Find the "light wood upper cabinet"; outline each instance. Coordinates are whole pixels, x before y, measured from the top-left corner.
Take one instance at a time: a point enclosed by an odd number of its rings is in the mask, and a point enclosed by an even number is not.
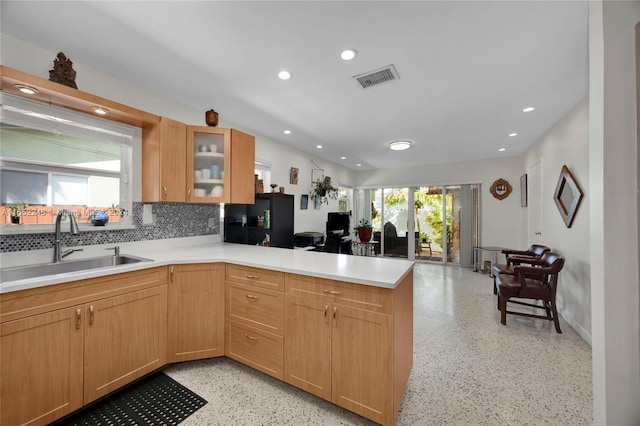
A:
[[[168,326],[168,362],[174,362],[199,359],[224,355],[225,275],[225,264],[214,264],[176,265],[170,267],[169,283]]]
[[[191,126],[163,117],[156,132],[146,132],[143,136],[143,201],[153,202],[164,201],[199,203],[253,203],[255,190],[254,177],[255,149],[255,140],[253,136],[237,130],[213,127]]]
[[[84,404],[89,403],[166,364],[167,324],[166,320],[167,304],[167,285],[160,286],[93,302],[85,305],[84,386]]]
[[[142,146],[142,177],[143,181],[142,192],[143,201],[187,202],[186,165],[186,152],[187,128],[186,124],[161,116],[159,128],[154,132],[145,134]]]
[[[255,140],[253,136],[237,130],[212,127],[192,126],[187,126],[187,191],[191,193],[191,202],[229,203],[253,204],[255,195],[254,171],[255,155]]]
[[[2,384],[0,388],[0,424],[5,426],[22,425],[45,425],[78,409],[83,406],[83,336],[84,322],[82,306],[75,306],[0,324],[0,355]]]

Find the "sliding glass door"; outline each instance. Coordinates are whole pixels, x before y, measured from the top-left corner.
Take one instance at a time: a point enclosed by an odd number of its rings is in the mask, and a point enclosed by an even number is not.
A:
[[[451,263],[463,266],[472,266],[473,245],[477,245],[479,234],[479,185],[467,184],[463,185],[431,186],[408,188],[380,188],[360,191],[356,210],[360,216],[370,218],[374,228],[374,241],[376,241],[376,254],[381,256],[406,258],[414,260]]]

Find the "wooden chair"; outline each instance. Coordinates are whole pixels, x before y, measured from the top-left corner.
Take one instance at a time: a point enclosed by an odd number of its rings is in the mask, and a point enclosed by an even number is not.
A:
[[[556,292],[559,272],[563,269],[565,260],[563,256],[552,252],[545,252],[539,260],[530,260],[531,266],[525,266],[521,265],[513,267],[514,275],[508,274],[501,274],[496,276],[496,286],[498,297],[498,305],[501,312],[501,323],[506,326],[506,315],[511,314],[543,319],[553,321],[557,332],[561,333],[556,305]],[[546,315],[537,315],[528,313],[507,311],[507,302],[546,310]],[[512,298],[536,300],[542,301],[542,305],[527,302],[512,300]]]
[[[529,263],[528,260],[535,259],[540,259],[543,254],[550,251],[549,247],[542,245],[533,244],[527,250],[505,249],[501,252],[506,255],[506,264],[494,264],[492,267],[492,273],[494,280],[494,294],[497,294],[496,285],[496,276],[500,274],[509,274],[513,275],[513,267],[517,265]]]

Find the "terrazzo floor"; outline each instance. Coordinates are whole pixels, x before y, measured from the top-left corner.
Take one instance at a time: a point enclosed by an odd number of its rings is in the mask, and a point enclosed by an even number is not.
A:
[[[507,326],[501,326],[490,276],[459,267],[424,264],[416,264],[414,272],[414,364],[397,422],[403,425],[592,425],[592,380],[591,347],[561,318],[562,335],[555,332],[552,322],[508,315]],[[164,369],[167,374],[207,400],[208,404],[184,421],[182,425],[374,425],[370,421],[227,358],[221,358],[176,364]]]

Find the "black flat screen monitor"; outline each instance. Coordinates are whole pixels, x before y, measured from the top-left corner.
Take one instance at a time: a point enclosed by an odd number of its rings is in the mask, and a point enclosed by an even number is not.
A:
[[[349,235],[350,231],[350,217],[349,213],[345,212],[330,212],[329,211],[326,226],[327,235],[328,234],[333,231],[342,230],[342,235]]]

